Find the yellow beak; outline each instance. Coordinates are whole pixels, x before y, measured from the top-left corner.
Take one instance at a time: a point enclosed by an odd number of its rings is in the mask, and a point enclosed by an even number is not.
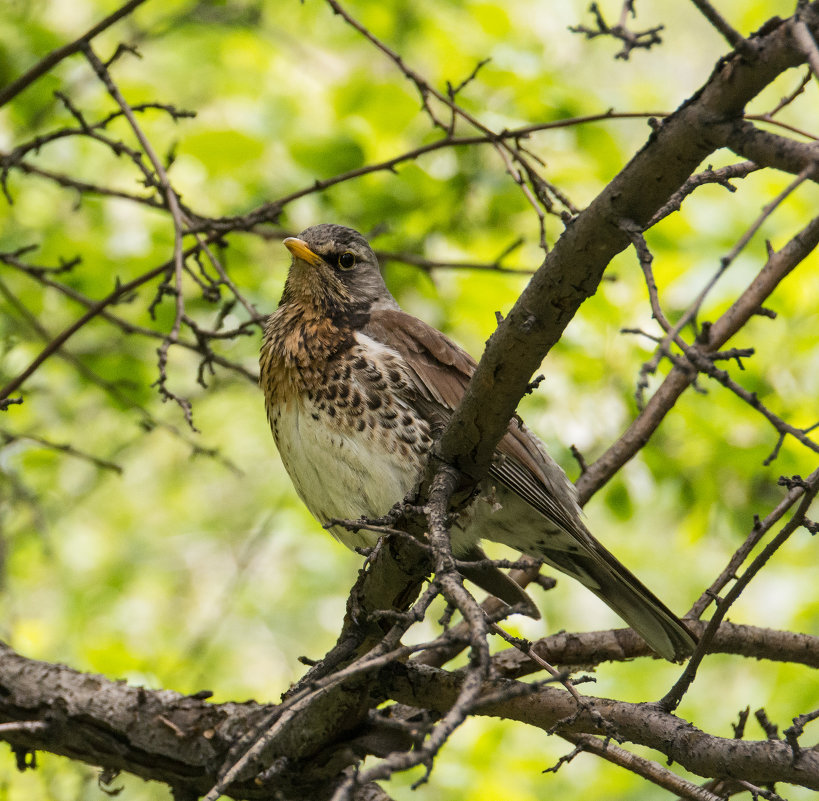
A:
[[[283,240],[283,244],[291,253],[295,257],[312,265],[317,267],[321,265],[323,261],[320,256],[313,252],[303,240],[295,237],[288,237]]]

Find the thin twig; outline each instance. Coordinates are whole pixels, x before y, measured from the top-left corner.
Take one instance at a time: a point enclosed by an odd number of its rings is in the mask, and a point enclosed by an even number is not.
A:
[[[65,269],[42,267],[28,264],[21,259],[19,251],[14,253],[0,253],[0,262],[18,270],[44,286],[52,288],[88,309],[93,308],[96,302],[72,287],[50,278],[48,274]],[[98,311],[98,316],[115,326],[126,334],[133,334],[155,339],[164,340],[165,334],[129,321],[106,310]],[[258,375],[237,362],[233,362],[211,351],[206,357],[212,362],[237,373],[257,385]],[[176,344],[181,347],[202,354],[202,345],[198,342],[191,342],[180,338]],[[197,333],[202,333],[209,337],[223,338],[223,332],[207,332],[197,329]],[[187,255],[195,255],[195,250],[191,249]],[[238,328],[232,334],[243,333]],[[51,338],[47,336],[43,338],[48,342]]]
[[[592,753],[637,775],[668,791],[675,793],[681,798],[690,801],[722,801],[721,797],[678,776],[658,763],[635,754],[611,742],[589,734],[578,734],[566,732],[559,732],[562,738],[574,744],[582,751]]]
[[[677,708],[684,695],[696,677],[697,671],[721,622],[734,602],[773,555],[787,540],[795,530],[804,524],[807,511],[819,491],[819,468],[813,472],[809,478],[801,482],[804,489],[802,500],[793,515],[780,531],[751,563],[720,602],[700,639],[694,652],[679,679],[659,703],[667,711],[672,711]]]
[[[718,268],[673,326],[669,322],[661,311],[657,289],[651,270],[651,254],[640,231],[629,221],[622,221],[621,226],[632,240],[638,253],[640,264],[646,279],[653,316],[660,324],[666,335],[659,341],[653,357],[641,367],[637,391],[637,400],[639,408],[643,408],[642,393],[648,386],[648,376],[655,373],[663,357],[670,357],[670,347],[673,342],[684,350],[687,346],[680,336],[682,329],[690,322],[695,319],[708,295],[731,264],[762,225],[781,203],[805,181],[815,168],[811,166],[806,168],[779,193],[774,199],[764,206],[759,216],[743,234],[726,256],[721,259]]]
[[[742,544],[735,552],[722,572],[694,604],[685,617],[690,618],[699,618],[710,604],[714,602],[727,584],[736,577],[736,573],[749,554],[761,539],[804,494],[804,488],[795,486],[788,490],[785,496],[764,519],[755,518],[752,529]]]
[[[634,18],[633,0],[626,0],[621,7],[620,19],[617,24],[610,26],[605,20],[597,3],[593,2],[590,6],[590,12],[594,15],[596,28],[590,28],[584,25],[570,26],[569,30],[574,33],[580,33],[590,40],[602,36],[609,36],[624,43],[622,49],[614,55],[616,59],[628,60],[632,51],[636,49],[649,49],[663,42],[659,34],[666,26],[660,24],[641,31],[632,31],[627,26],[627,19],[630,14]]]
[[[411,69],[400,55],[377,37],[341,6],[338,0],[326,0],[329,6],[350,25],[390,59],[398,68],[416,87],[433,124],[451,135],[453,128],[452,124],[446,125],[436,117],[429,105],[428,100],[430,96],[445,106],[452,114],[463,120],[486,136],[501,157],[510,175],[522,188],[526,185],[520,182],[521,177],[515,169],[510,167],[509,158],[518,163],[532,183],[532,187],[526,186],[529,191],[524,193],[528,201],[541,213],[541,205],[548,213],[550,202],[544,193],[546,186],[545,182],[539,181],[537,172],[521,149],[513,145],[505,138],[499,136],[470,113],[445,94],[437,90],[417,72]]]
[[[654,215],[644,227],[647,231],[671,213],[679,211],[685,198],[702,185],[716,183],[733,193],[737,189],[730,183],[731,179],[743,178],[761,168],[753,162],[747,160],[739,163],[713,170],[710,166],[704,171],[691,176],[669,199]]]
[[[356,786],[387,778],[394,773],[419,765],[425,765],[426,773],[414,786],[427,780],[434,757],[455,730],[468,716],[479,702],[484,679],[488,676],[490,662],[487,637],[487,623],[481,608],[465,588],[452,555],[446,522],[449,503],[459,479],[457,470],[442,464],[434,477],[429,491],[427,508],[428,536],[435,560],[435,581],[448,601],[459,609],[468,625],[471,650],[470,663],[455,703],[427,735],[423,743],[417,744],[413,751],[397,751],[387,756],[376,766],[349,777],[338,787],[331,801],[349,801]]]
[[[287,697],[249,738],[237,759],[230,759],[219,772],[218,781],[204,797],[204,801],[215,801],[229,788],[233,781],[259,757],[285,728],[301,714],[317,698],[331,688],[339,685],[348,679],[377,669],[398,659],[404,659],[416,651],[425,649],[435,644],[429,643],[418,646],[398,646],[400,639],[413,622],[423,619],[424,613],[439,592],[439,588],[430,586],[414,605],[412,613],[402,617],[373,649],[350,664],[325,677],[315,680],[302,690]]]
[[[746,39],[727,22],[711,4],[708,0],[692,0],[693,3],[713,26],[726,40],[731,46],[744,52],[748,49],[748,43]]]
[[[80,450],[67,443],[56,443],[37,435],[14,433],[0,428],[0,440],[5,445],[25,441],[32,442],[50,450],[57,451],[89,462],[100,468],[110,470],[119,474],[123,473],[123,468],[115,463],[98,457]]]
[[[116,11],[91,28],[84,34],[72,42],[54,50],[0,92],[0,108],[61,61],[67,57],[82,50],[93,38],[130,13],[146,0],[130,0]]]
[[[196,431],[192,417],[192,407],[190,401],[172,392],[166,385],[166,366],[170,347],[178,341],[185,309],[182,279],[185,260],[183,245],[183,236],[186,228],[176,191],[172,187],[166,171],[147,137],[142,131],[131,108],[114,82],[108,70],[93,50],[90,44],[84,42],[82,49],[95,72],[123,113],[144,152],[148,156],[157,178],[157,182],[172,218],[174,227],[173,267],[175,298],[175,314],[172,328],[158,350],[159,360],[159,377],[156,383],[163,398],[173,400],[180,406],[191,429]]]

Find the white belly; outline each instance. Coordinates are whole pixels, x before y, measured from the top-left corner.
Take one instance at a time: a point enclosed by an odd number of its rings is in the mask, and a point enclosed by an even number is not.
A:
[[[384,440],[377,431],[369,430],[362,432],[343,426],[328,426],[325,418],[317,420],[312,416],[318,412],[312,404],[302,399],[279,406],[272,421],[281,458],[298,494],[313,515],[323,524],[334,518],[353,520],[363,517],[374,518],[385,514],[413,488],[419,476],[420,466],[415,460],[387,447]],[[375,532],[353,532],[336,525],[329,531],[348,547],[372,546],[379,536]]]

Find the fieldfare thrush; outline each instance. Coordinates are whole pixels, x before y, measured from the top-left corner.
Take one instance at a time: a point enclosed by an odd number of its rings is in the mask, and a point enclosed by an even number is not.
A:
[[[279,306],[267,320],[260,361],[267,414],[281,458],[300,498],[319,522],[381,517],[418,485],[435,438],[459,402],[477,363],[442,333],[401,310],[382,279],[377,258],[364,237],[350,228],[322,223],[283,241],[293,257]],[[504,543],[577,579],[634,628],[659,655],[675,661],[691,654],[695,641],[682,622],[595,538],[582,522],[574,487],[544,447],[516,415],[500,443],[488,475],[480,484],[476,499],[458,514],[450,532],[454,555],[474,559],[481,538]],[[334,524],[330,532],[349,548],[374,545],[378,535]]]

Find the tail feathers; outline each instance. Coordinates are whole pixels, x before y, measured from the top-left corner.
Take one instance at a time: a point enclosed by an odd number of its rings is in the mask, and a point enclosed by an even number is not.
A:
[[[683,622],[644,586],[631,576],[637,583],[633,584],[622,577],[611,575],[609,584],[604,581],[602,589],[589,588],[638,633],[657,654],[670,661],[682,661],[691,655],[696,645],[696,641]]]
[[[670,661],[681,661],[690,656],[695,648],[696,640],[680,619],[622,564],[596,542],[597,548],[592,554],[570,553],[563,551],[551,551],[539,555],[548,563],[575,578],[594,593],[638,633],[657,654]]]

